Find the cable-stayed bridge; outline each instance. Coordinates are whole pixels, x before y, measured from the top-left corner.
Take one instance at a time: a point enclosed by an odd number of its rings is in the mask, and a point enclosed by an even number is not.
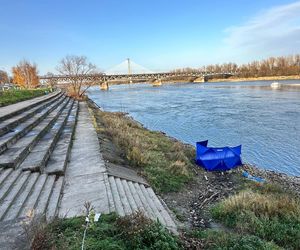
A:
[[[85,83],[92,83],[95,85],[100,85],[102,89],[108,89],[109,83],[121,83],[144,82],[148,82],[156,86],[162,84],[162,81],[175,81],[180,78],[195,82],[205,82],[208,78],[218,76],[224,77],[228,77],[236,74],[232,72],[209,72],[205,71],[193,72],[178,72],[174,71],[170,72],[154,72],[134,62],[129,59],[127,59],[119,64],[107,70],[103,73],[92,74],[78,75],[53,75],[39,76],[40,80],[51,81],[56,84],[67,84],[71,82],[76,79]]]
[[[145,67],[134,62],[128,58],[122,62],[119,64],[109,69],[104,72],[107,75],[122,75],[126,74],[130,75],[135,74],[150,74],[155,73]]]

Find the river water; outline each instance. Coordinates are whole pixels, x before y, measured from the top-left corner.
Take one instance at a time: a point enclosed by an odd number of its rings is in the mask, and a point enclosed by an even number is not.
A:
[[[128,112],[133,118],[142,123],[149,129],[162,131],[184,142],[194,145],[196,141],[209,139],[209,145],[214,147],[242,145],[242,161],[264,168],[286,173],[290,175],[300,175],[300,88],[273,89],[269,87],[271,82],[267,81],[235,83],[234,82],[197,84],[189,83],[168,84],[158,87],[153,87],[148,84],[115,85],[110,87],[109,91],[102,91],[97,87],[89,88],[88,96],[106,111],[117,111]],[[292,81],[283,81],[279,84],[291,84],[300,82]]]

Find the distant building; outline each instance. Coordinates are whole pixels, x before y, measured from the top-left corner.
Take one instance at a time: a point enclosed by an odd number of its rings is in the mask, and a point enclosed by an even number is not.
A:
[[[18,88],[15,84],[9,83],[0,83],[0,91],[2,91],[12,89]]]

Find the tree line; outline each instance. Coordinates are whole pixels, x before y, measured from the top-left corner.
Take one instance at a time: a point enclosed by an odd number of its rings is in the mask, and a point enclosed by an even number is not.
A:
[[[227,63],[219,64],[214,64],[203,66],[199,68],[188,68],[176,69],[175,72],[190,72],[188,73],[197,72],[218,72],[235,73],[239,77],[246,77],[244,78],[253,77],[276,76],[281,76],[300,75],[300,53],[295,55],[275,57],[270,57],[266,59],[258,61],[256,60],[246,64],[239,65],[231,62]]]
[[[30,89],[38,87],[39,83],[38,72],[37,65],[26,60],[21,60],[16,66],[12,67],[12,77],[10,77],[6,71],[0,70],[0,83],[13,83],[18,86],[22,88],[25,88]]]

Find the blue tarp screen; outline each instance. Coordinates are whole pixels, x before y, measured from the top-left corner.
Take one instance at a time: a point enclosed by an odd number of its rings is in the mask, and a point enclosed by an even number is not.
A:
[[[196,163],[204,168],[209,171],[224,171],[229,170],[233,168],[242,164],[241,159],[241,145],[240,145],[236,147],[227,147],[217,148],[207,147],[208,141],[202,141],[196,143]]]

